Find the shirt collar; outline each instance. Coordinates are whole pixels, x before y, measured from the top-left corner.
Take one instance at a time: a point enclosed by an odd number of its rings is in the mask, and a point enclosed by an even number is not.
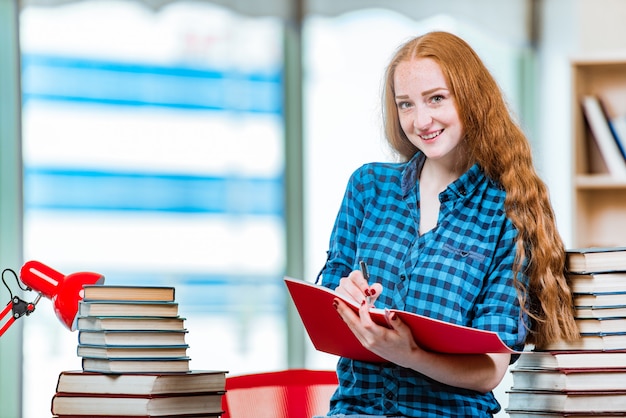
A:
[[[451,199],[455,197],[459,197],[471,194],[478,184],[480,179],[485,176],[478,164],[474,165],[446,188],[442,193],[440,198]],[[413,190],[419,179],[419,175],[426,160],[425,155],[419,151],[406,163],[402,173],[402,192],[405,197]]]

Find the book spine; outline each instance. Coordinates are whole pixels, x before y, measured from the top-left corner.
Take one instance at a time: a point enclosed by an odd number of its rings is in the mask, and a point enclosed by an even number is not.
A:
[[[626,160],[623,158],[616,140],[612,133],[606,116],[597,97],[588,95],[583,97],[582,102],[583,108],[587,121],[609,171],[612,175],[620,177],[626,177]]]

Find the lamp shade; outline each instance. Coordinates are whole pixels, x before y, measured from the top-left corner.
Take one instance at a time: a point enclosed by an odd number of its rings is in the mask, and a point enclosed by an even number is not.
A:
[[[22,267],[20,273],[20,277],[23,283],[31,289],[40,293],[44,296],[52,301],[55,313],[59,319],[66,327],[72,331],[76,329],[76,319],[78,312],[79,303],[82,299],[84,295],[83,286],[87,285],[104,284],[104,276],[98,273],[90,272],[79,272],[65,275],[38,261],[31,260],[25,263]]]

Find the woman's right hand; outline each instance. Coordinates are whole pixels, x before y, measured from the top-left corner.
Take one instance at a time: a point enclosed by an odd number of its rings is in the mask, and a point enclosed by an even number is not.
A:
[[[347,296],[353,300],[357,305],[361,305],[363,301],[369,302],[370,307],[374,305],[374,301],[379,297],[382,292],[382,285],[379,283],[369,284],[360,270],[354,270],[346,277],[342,277],[340,280],[340,284],[335,290],[340,293]]]

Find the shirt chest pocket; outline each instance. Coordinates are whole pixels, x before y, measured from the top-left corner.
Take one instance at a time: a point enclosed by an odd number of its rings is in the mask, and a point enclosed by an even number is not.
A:
[[[445,279],[448,283],[450,292],[465,301],[464,306],[468,303],[472,303],[474,299],[480,292],[484,284],[484,279],[488,272],[490,259],[486,253],[479,248],[475,247],[470,249],[460,243],[444,243],[442,250],[443,257],[446,261],[442,273],[445,273]]]
[[[437,319],[464,325],[471,323],[473,316],[471,312],[483,288],[489,267],[490,258],[479,250],[468,250],[467,246],[458,245],[453,241],[439,247],[437,251],[423,252],[414,265],[415,270],[412,275],[415,279],[408,282],[407,297],[407,307],[415,307],[415,312]]]

